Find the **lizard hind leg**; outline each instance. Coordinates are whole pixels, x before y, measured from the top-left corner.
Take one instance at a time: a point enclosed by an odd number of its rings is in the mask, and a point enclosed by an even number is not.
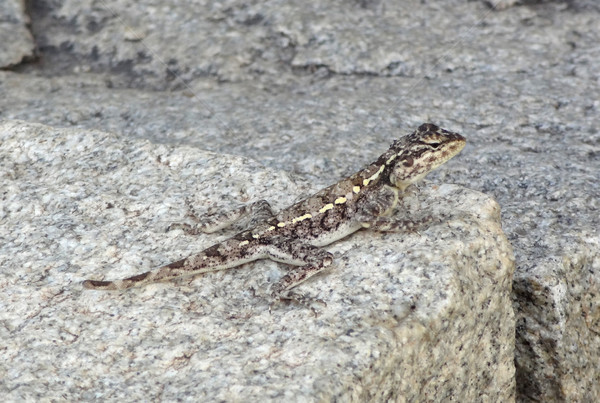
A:
[[[271,218],[275,215],[269,203],[265,200],[260,200],[230,211],[213,214],[202,218],[198,217],[191,206],[189,208],[190,212],[189,216],[197,223],[194,226],[186,223],[174,223],[169,226],[167,230],[181,229],[185,232],[194,235],[200,233],[213,233],[222,229],[229,227],[247,217],[250,217],[250,221],[247,227],[252,227]]]
[[[308,305],[308,299],[302,295],[293,292],[290,290],[332,264],[333,260],[333,255],[325,250],[309,244],[291,240],[284,239],[271,245],[267,252],[267,256],[269,259],[297,266],[291,269],[276,283],[271,287],[271,297],[274,303],[283,299],[297,302],[303,305]]]

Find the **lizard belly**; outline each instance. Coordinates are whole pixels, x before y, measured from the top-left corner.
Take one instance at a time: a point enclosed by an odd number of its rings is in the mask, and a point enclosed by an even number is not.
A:
[[[361,224],[357,222],[349,221],[350,222],[341,223],[335,230],[325,231],[321,234],[318,235],[309,241],[310,244],[318,247],[328,245],[349,235],[357,231],[362,228]]]

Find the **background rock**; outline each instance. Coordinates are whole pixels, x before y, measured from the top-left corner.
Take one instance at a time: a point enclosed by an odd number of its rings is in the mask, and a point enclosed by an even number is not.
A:
[[[32,59],[33,53],[35,46],[32,36],[27,28],[29,21],[28,17],[24,11],[24,2],[21,0],[3,0],[0,4],[0,36],[2,43],[0,46],[0,69],[14,66],[19,63],[24,59]]]

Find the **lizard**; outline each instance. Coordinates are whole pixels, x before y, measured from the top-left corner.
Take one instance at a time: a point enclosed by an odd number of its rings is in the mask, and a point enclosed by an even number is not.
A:
[[[188,224],[172,224],[169,229],[180,228],[191,234],[210,233],[223,229],[246,217],[251,217],[249,228],[198,253],[147,272],[123,279],[111,281],[85,280],[82,285],[87,289],[106,290],[123,290],[136,286],[240,266],[246,263],[260,259],[268,259],[294,266],[269,290],[272,300],[291,299],[299,302],[303,298],[295,296],[291,289],[332,264],[334,255],[322,248],[361,229],[392,232],[413,231],[419,225],[431,220],[430,216],[419,222],[393,217],[392,212],[408,187],[423,179],[426,175],[456,155],[464,148],[466,141],[460,134],[449,131],[430,123],[424,123],[412,133],[397,140],[376,161],[354,174],[275,214],[266,200],[260,200],[227,213],[216,214],[198,222],[195,227]]]

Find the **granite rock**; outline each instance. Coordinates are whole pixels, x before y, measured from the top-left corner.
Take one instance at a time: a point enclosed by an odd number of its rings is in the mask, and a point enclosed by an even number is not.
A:
[[[0,69],[14,66],[20,63],[25,59],[33,59],[35,47],[33,38],[27,27],[29,19],[25,11],[24,0],[3,0],[0,4],[0,37],[2,41],[0,48]]]
[[[54,128],[17,121],[4,121],[0,127],[0,153],[3,196],[0,212],[1,319],[4,348],[0,350],[0,386],[7,400],[57,399],[164,400],[190,399],[240,401],[384,400],[411,401],[434,395],[438,399],[509,401],[514,399],[514,320],[510,299],[514,262],[510,246],[499,225],[499,207],[489,196],[453,185],[427,185],[406,198],[399,213],[415,218],[427,212],[440,220],[417,233],[388,235],[364,230],[327,248],[335,255],[336,267],[299,287],[301,291],[327,302],[317,317],[305,307],[280,304],[269,314],[268,286],[285,272],[283,265],[265,260],[234,269],[122,292],[101,292],[82,289],[81,281],[86,278],[113,278],[128,275],[183,257],[226,237],[227,233],[191,237],[179,231],[164,232],[170,222],[181,220],[186,213],[185,198],[189,198],[201,213],[267,197],[280,209],[314,187],[241,157],[215,154],[187,147],[173,147],[119,137],[99,131]]]

